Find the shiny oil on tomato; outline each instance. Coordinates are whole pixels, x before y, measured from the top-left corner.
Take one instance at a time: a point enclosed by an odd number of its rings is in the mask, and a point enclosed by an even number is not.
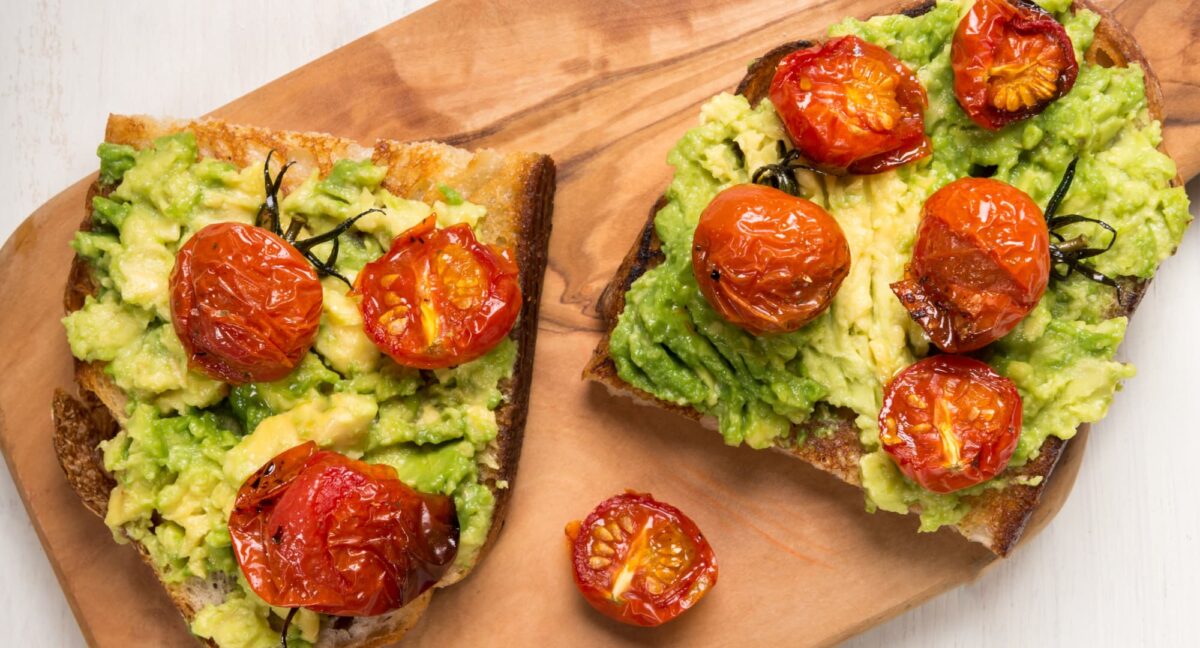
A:
[[[590,605],[608,617],[627,624],[643,626],[656,626],[673,619],[692,607],[717,583],[717,565],[713,551],[695,523],[675,507],[656,500],[650,495],[630,491],[603,501],[584,521],[568,524],[566,533],[571,543],[575,583]]]
[[[924,111],[928,103],[925,90],[913,72],[886,50],[854,36],[844,36],[785,56],[778,64],[769,94],[795,147],[811,162],[829,172],[865,174],[882,172],[928,156],[933,150],[924,130]]]
[[[693,270],[700,289],[707,300],[724,319],[755,334],[794,331],[813,319],[827,308],[850,269],[850,249],[840,226],[824,209],[812,202],[769,187],[752,184],[732,186],[718,194],[701,214],[693,240]]]
[[[236,223],[215,223],[198,230],[179,250],[169,281],[173,327],[189,357],[189,365],[214,378],[236,384],[275,380],[290,374],[313,343],[318,331],[323,296],[317,273],[294,246],[264,228]]]
[[[1064,27],[1042,8],[1026,0],[978,0],[960,22],[952,41],[951,60],[954,73],[954,90],[959,103],[973,121],[987,130],[997,130],[1008,124],[1037,114],[1072,88],[1078,73],[1078,67],[1072,43]]]
[[[319,450],[311,441],[277,455],[245,481],[239,491],[228,523],[234,554],[250,588],[272,607],[302,607],[322,613],[344,616],[368,616],[382,614],[405,605],[435,584],[450,568],[456,556],[459,532],[454,503],[448,496],[420,493],[401,483],[392,467],[356,461],[334,452]]]
[[[963,178],[942,187],[926,201],[912,256],[904,279],[890,286],[912,318],[920,324],[935,345],[945,352],[960,353],[978,349],[1006,335],[1038,304],[1048,284],[1050,268],[1049,235],[1042,211],[1027,194],[1008,184],[991,179]]]
[[[365,266],[356,279],[354,291],[360,298],[359,303],[367,333],[379,348],[401,365],[429,369],[457,365],[480,357],[507,336],[519,315],[522,303],[518,269],[506,251],[499,251],[478,241],[468,225],[460,224],[442,229],[437,229],[435,217],[431,217],[396,238],[387,254]]]
[[[1021,428],[1022,402],[1014,384],[980,361],[958,355],[936,355],[920,361],[899,372],[886,387],[879,423],[882,446],[904,474],[928,490],[941,493],[952,492],[987,481],[1004,470],[1016,447]]]

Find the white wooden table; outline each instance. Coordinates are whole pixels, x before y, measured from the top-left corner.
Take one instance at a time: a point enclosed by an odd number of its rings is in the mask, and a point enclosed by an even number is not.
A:
[[[1195,372],[1200,366],[1200,292],[1200,226],[1195,226],[1148,292],[1121,353],[1137,362],[1139,373],[1119,395],[1106,420],[1095,426],[1075,491],[1049,529],[974,582],[852,640],[858,646],[1196,645],[1193,621],[1200,604],[1200,512],[1195,495],[1200,447],[1200,383]],[[306,62],[427,4],[429,0],[359,2],[347,5],[315,1],[168,3],[139,0],[121,3],[5,2],[0,8],[0,123],[7,138],[0,159],[0,240],[5,240],[27,214],[68,184],[97,168],[94,154],[108,112],[185,116],[200,115]],[[4,466],[0,468],[0,635],[6,645],[82,646],[83,640]],[[1200,199],[1199,181],[1190,187],[1194,203]]]

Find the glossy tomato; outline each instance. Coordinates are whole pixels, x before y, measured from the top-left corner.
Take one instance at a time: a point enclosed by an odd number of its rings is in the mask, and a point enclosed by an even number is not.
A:
[[[990,179],[962,178],[942,187],[926,201],[911,260],[905,279],[890,286],[914,320],[920,323],[934,344],[947,353],[974,351],[1007,334],[1035,307],[1046,289],[1050,270],[1049,233],[1041,210],[1027,194],[1008,184]]]
[[[1022,423],[1022,401],[1013,382],[996,373],[985,363],[964,356],[935,354],[900,371],[887,386],[879,419],[880,437],[884,450],[890,454],[902,472],[928,490],[941,493],[953,492],[991,479],[1004,470],[1016,447]]]
[[[827,171],[866,174],[882,172],[928,156],[932,151],[931,143],[924,131],[924,111],[928,103],[925,90],[913,72],[886,50],[854,36],[844,36],[788,55],[777,66],[769,96],[780,116],[793,143],[811,162]]]
[[[756,334],[794,331],[813,319],[826,309],[849,271],[850,253],[847,241],[838,223],[821,207],[810,201],[761,185],[746,184],[732,186],[718,194],[701,214],[694,236],[692,266],[701,292],[724,319]]]
[[[208,225],[194,234],[179,250],[169,282],[173,326],[188,355],[191,366],[214,378],[236,384],[274,380],[284,377],[295,368],[314,341],[318,331],[322,302],[322,288],[316,272],[295,247],[268,230],[254,226],[228,222]]]
[[[250,588],[268,604],[280,607],[304,607],[317,612],[345,616],[379,615],[405,605],[437,582],[448,570],[456,557],[459,532],[454,503],[448,496],[420,493],[401,483],[392,467],[352,460],[338,453],[319,450],[311,441],[279,454],[244,482],[239,491],[228,523],[235,556]]]
[[[396,238],[387,254],[365,266],[354,283],[367,333],[376,345],[401,365],[429,369],[457,365],[480,357],[502,340],[509,332],[518,317],[522,303],[518,269],[506,251],[498,251],[476,240],[469,225],[461,224],[437,230],[435,217],[431,217]]]
[[[693,606],[717,583],[717,565],[713,551],[695,523],[675,507],[656,500],[650,495],[630,491],[603,501],[582,523],[574,522],[567,526],[566,533],[571,542],[575,583],[590,605],[610,618],[631,625],[656,626],[671,620]]]
[[[1037,114],[1072,88],[1079,71],[1072,43],[1064,27],[1042,8],[1026,0],[978,0],[961,21],[953,37],[951,54],[955,93],[959,103],[973,121],[987,130],[997,130],[1012,122]]]

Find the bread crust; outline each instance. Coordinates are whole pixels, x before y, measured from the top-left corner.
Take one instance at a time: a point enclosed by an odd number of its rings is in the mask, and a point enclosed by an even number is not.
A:
[[[110,115],[104,141],[144,148],[159,136],[184,130],[195,133],[201,156],[227,160],[240,167],[262,161],[269,150],[297,165],[285,178],[283,192],[289,192],[314,170],[326,175],[338,159],[370,159],[388,168],[383,185],[397,195],[430,202],[441,197],[436,187],[442,184],[453,186],[471,201],[488,207],[488,215],[477,233],[483,241],[511,248],[518,264],[523,298],[520,316],[510,336],[518,343],[512,376],[500,385],[505,400],[496,411],[499,432],[490,449],[499,467],[483,469],[483,482],[496,497],[492,524],[477,561],[484,556],[500,532],[517,471],[530,390],[540,296],[547,259],[555,185],[555,165],[548,156],[528,153],[502,153],[490,150],[472,152],[435,142],[378,141],[372,148],[328,134],[280,131],[230,124],[217,120],[163,120],[140,116]],[[53,402],[55,451],[69,483],[90,510],[103,518],[114,481],[105,471],[97,443],[116,434],[124,417],[126,397],[103,371],[103,363],[76,361],[77,396],[58,389]],[[376,617],[335,619],[331,627],[322,629],[317,645],[323,647],[353,646],[366,648],[394,643],[416,624],[434,594],[432,589],[399,610]],[[189,622],[206,603],[222,600],[233,585],[222,575],[175,584],[164,582],[141,543],[132,542],[145,562],[154,570],[175,605]],[[97,285],[88,262],[78,255],[73,260],[64,295],[64,308],[68,314],[82,307],[86,296],[95,294]],[[91,229],[91,199],[104,190],[94,183],[88,193],[80,230]],[[452,585],[468,574],[473,565],[448,573],[434,589]]]
[[[1045,441],[1037,456],[1021,467],[1004,474],[1022,479],[1002,489],[988,490],[974,499],[972,509],[954,528],[968,539],[983,544],[999,556],[1007,556],[1019,541],[1050,480],[1068,442],[1052,436]],[[625,295],[635,279],[664,260],[654,226],[654,217],[666,201],[661,197],[652,209],[641,234],[601,296],[597,308],[606,330],[584,371],[584,377],[604,384],[610,392],[623,394],[702,422],[706,418],[698,410],[664,401],[621,380],[609,351],[610,336],[625,305]],[[863,453],[853,413],[843,409],[834,420],[806,422],[795,430],[808,435],[804,443],[790,447],[778,447],[772,449],[795,457],[860,488],[859,460]],[[1101,15],[1093,45],[1086,54],[1087,61],[1103,65],[1124,66],[1133,61],[1144,69],[1148,109],[1156,120],[1163,120],[1161,85],[1133,37],[1106,11],[1084,1],[1076,0],[1073,9],[1085,8]],[[777,62],[789,53],[812,45],[812,41],[798,40],[775,47],[751,64],[735,91],[754,104],[766,97]],[[1124,279],[1121,301],[1115,300],[1110,310],[1112,316],[1131,316],[1150,282]],[[913,17],[923,15],[937,5],[933,0],[902,5],[896,12]],[[1182,185],[1178,177],[1173,184]]]

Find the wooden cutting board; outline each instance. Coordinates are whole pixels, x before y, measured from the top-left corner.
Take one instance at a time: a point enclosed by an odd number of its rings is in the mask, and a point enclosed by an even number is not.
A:
[[[275,128],[326,131],[353,138],[438,139],[464,146],[532,150],[551,154],[558,163],[559,183],[525,448],[506,526],[494,550],[467,581],[439,595],[410,639],[415,645],[638,644],[829,644],[979,575],[994,557],[950,531],[917,535],[915,518],[887,514],[866,515],[861,492],[781,455],[724,447],[718,435],[672,415],[634,405],[578,378],[601,329],[592,307],[670,176],[665,152],[696,119],[701,102],[738,82],[748,61],[779,43],[817,34],[841,17],[890,11],[895,0],[784,0],[609,3],[581,0],[545,2],[445,0],[344,47],[212,113],[225,119]],[[97,646],[190,645],[185,626],[131,548],[115,546],[103,524],[83,508],[65,482],[51,450],[50,396],[54,388],[71,384],[71,360],[60,324],[61,292],[71,253],[66,244],[79,220],[89,176],[51,200],[26,220],[0,252],[0,445],[35,526],[88,641]],[[720,585],[698,608],[676,623],[654,630],[622,627],[593,614],[573,591],[562,530],[565,521],[584,516],[596,502],[627,487],[648,491],[690,513],[707,533],[721,561]],[[1200,1],[1110,0],[1101,2],[1138,36],[1165,87],[1168,139],[1185,179],[1200,171],[1200,78],[1190,46],[1200,32]],[[1069,446],[1032,529],[1049,521],[1069,492],[1082,452],[1082,438]]]

